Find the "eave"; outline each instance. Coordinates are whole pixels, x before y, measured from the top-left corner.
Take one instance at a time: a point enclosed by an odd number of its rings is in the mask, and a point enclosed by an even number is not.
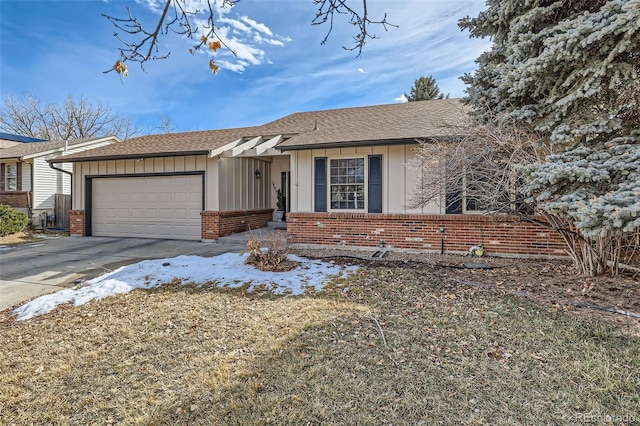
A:
[[[199,150],[197,151],[189,151],[169,152],[151,153],[129,154],[125,154],[109,155],[75,158],[58,157],[53,159],[47,160],[50,163],[70,163],[90,161],[120,160],[135,159],[157,158],[190,156],[195,155],[208,155],[210,150]]]

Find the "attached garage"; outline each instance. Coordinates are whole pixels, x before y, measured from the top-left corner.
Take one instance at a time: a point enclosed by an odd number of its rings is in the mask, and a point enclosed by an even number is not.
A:
[[[86,198],[91,201],[89,221],[91,234],[95,236],[153,238],[201,240],[201,213],[204,209],[203,174],[173,175],[155,175],[116,177],[90,177],[86,187],[90,192]]]

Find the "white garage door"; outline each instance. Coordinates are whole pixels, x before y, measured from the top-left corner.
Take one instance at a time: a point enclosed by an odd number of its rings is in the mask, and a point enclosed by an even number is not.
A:
[[[132,177],[122,178],[94,178],[92,189],[92,235],[97,236],[104,236],[158,238],[200,240],[201,236],[201,219],[200,214],[203,207],[202,175],[175,176]]]

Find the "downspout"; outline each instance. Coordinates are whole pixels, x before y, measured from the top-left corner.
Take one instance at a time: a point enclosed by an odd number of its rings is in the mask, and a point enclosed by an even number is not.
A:
[[[70,180],[71,194],[73,194],[73,173],[65,170],[64,169],[55,167],[53,163],[48,161],[47,161],[51,169],[62,172],[69,175],[70,176]],[[68,147],[68,142],[65,138],[64,142],[64,146],[63,155],[67,153]]]
[[[70,176],[70,180],[72,195],[73,193],[73,173],[64,169],[55,167],[53,163],[49,162],[48,163],[50,168],[54,170],[62,172],[69,175]]]

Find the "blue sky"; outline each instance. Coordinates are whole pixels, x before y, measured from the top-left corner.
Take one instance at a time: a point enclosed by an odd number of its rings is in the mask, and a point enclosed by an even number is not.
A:
[[[456,97],[464,96],[464,86],[458,77],[475,69],[474,59],[489,48],[489,40],[471,39],[457,27],[457,20],[467,15],[474,16],[486,7],[484,0],[369,0],[369,13],[374,18],[387,13],[389,22],[400,25],[385,32],[381,27],[372,31],[381,38],[369,42],[360,57],[341,48],[351,43],[354,28],[345,21],[338,21],[326,45],[319,45],[329,27],[310,25],[316,10],[311,0],[242,0],[218,18],[224,40],[234,45],[239,57],[220,49],[212,58],[222,66],[218,74],[212,74],[208,65],[211,53],[188,54],[192,41],[177,35],[164,36],[160,42],[163,51],[172,53],[168,59],[147,63],[143,72],[136,63],[129,63],[129,77],[121,80],[114,72],[104,74],[117,60],[119,43],[113,36],[114,28],[101,14],[125,17],[127,5],[137,17],[150,26],[157,22],[159,0],[72,1],[68,0],[1,0],[0,5],[0,92],[2,97],[34,94],[44,102],[62,102],[68,95],[85,96],[90,102],[107,104],[114,112],[131,117],[146,132],[157,133],[163,116],[169,117],[178,131],[200,130],[258,125],[294,112],[393,103],[421,76],[434,75],[442,91]],[[351,0],[355,7],[360,0]]]

